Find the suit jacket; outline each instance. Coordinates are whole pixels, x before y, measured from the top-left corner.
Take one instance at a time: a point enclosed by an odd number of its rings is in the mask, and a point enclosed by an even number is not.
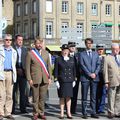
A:
[[[89,57],[86,51],[84,51],[80,53],[80,61],[81,75],[81,81],[88,81],[93,79],[91,77],[90,79],[90,74],[93,73],[97,74],[96,75],[96,79],[93,80],[95,81],[99,81],[99,75],[98,74],[100,70],[100,60],[97,52],[93,51],[92,52],[92,58]]]
[[[118,66],[113,55],[109,55],[105,57],[104,66],[104,73],[103,71],[104,75],[105,83],[109,83],[110,87],[112,87],[120,85],[120,67],[118,67]],[[119,56],[119,61],[120,59],[120,54]]]
[[[43,70],[43,69],[40,64],[36,59],[31,52],[32,51],[29,51],[26,57],[26,74],[27,80],[33,80],[33,84],[40,84],[42,81],[42,79],[44,83],[48,83],[48,79],[46,75]],[[49,54],[46,50],[42,50],[41,53],[41,55],[43,59],[47,66],[48,72],[50,76],[51,79],[51,67],[50,63]]]
[[[4,71],[4,65],[5,55],[4,46],[2,46],[4,45],[0,46],[0,80],[5,80]],[[12,74],[13,82],[16,82],[17,75],[16,72],[16,65],[17,57],[17,53],[12,47],[12,67],[13,71]]]
[[[25,71],[26,58],[27,52],[27,48],[26,48],[23,46],[22,45],[21,52],[21,59],[22,67]],[[17,54],[17,64],[19,59],[18,51]],[[16,45],[15,47],[14,45],[14,49],[17,51]]]
[[[55,59],[54,76],[56,80],[57,79],[60,83],[67,82],[73,82],[75,79],[76,75],[76,71],[75,66],[74,59],[70,57],[71,58],[67,61],[66,62],[63,58],[63,56],[61,56]]]

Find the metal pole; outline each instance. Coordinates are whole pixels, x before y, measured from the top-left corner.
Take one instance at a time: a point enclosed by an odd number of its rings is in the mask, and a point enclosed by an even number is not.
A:
[[[0,41],[2,38],[2,0],[0,0]]]

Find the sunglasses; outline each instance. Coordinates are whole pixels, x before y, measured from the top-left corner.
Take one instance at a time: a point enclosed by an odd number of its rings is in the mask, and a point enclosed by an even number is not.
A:
[[[12,39],[5,39],[5,41],[12,41]]]

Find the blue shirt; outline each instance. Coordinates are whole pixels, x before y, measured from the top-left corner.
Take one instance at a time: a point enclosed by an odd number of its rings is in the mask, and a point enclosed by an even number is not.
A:
[[[10,48],[4,48],[5,54],[4,68],[5,69],[11,69],[12,71],[12,49]]]

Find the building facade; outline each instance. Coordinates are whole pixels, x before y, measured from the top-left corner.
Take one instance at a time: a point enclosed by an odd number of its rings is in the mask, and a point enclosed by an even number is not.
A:
[[[18,34],[21,33],[23,34],[25,39],[34,39],[34,37],[39,36],[45,39],[47,44],[55,44],[60,43],[61,36],[61,32],[65,32],[66,31],[61,31],[61,28],[79,28],[78,33],[79,33],[79,37],[82,41],[83,40],[87,37],[91,37],[91,29],[96,26],[104,23],[105,27],[111,27],[112,29],[112,40],[120,40],[120,0],[13,0],[14,2],[14,25],[15,29],[14,30],[14,34]]]
[[[13,13],[14,15],[13,10],[13,1],[11,0],[2,0],[2,13],[3,19],[4,17],[7,21],[7,27],[3,32],[3,34],[10,33],[8,34],[13,34]]]

